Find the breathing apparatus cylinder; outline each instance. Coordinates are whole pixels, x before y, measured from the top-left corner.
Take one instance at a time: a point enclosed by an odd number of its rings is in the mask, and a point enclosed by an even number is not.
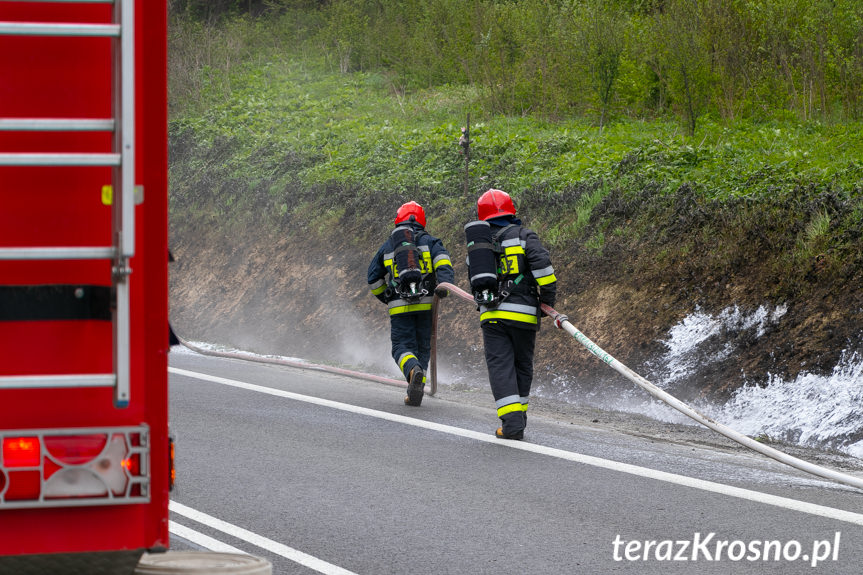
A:
[[[393,256],[397,277],[393,278],[399,295],[402,299],[411,300],[418,299],[428,293],[423,288],[422,283],[421,254],[415,242],[414,234],[408,226],[401,226],[392,231],[392,236],[395,248]]]
[[[497,256],[495,252],[489,223],[485,221],[474,221],[465,225],[464,229],[466,238],[468,254],[467,258],[468,262],[470,284],[476,303],[480,305],[493,305],[496,300],[498,287]]]

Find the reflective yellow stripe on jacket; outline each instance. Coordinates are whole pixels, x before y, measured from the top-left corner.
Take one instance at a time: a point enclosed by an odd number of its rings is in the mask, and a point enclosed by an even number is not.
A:
[[[448,255],[442,254],[436,257],[433,263],[433,269],[436,270],[443,265],[448,265],[452,268],[452,264],[450,260]],[[427,256],[430,258],[430,254],[428,252],[424,252],[423,255],[424,261]]]
[[[481,323],[490,320],[503,319],[517,321],[534,325],[538,324],[538,307],[532,306],[509,303],[505,301],[496,308],[488,308],[485,306],[480,306],[481,318]]]
[[[555,276],[553,266],[548,266],[542,269],[538,269],[530,270],[536,282],[540,286],[544,286],[552,283],[557,281]]]
[[[420,311],[431,311],[432,307],[433,297],[429,297],[428,296],[420,299],[419,303],[409,303],[402,299],[398,299],[391,301],[388,305],[388,310],[390,315]]]
[[[383,279],[381,279],[369,285],[370,290],[371,289],[372,294],[377,295],[384,293],[386,289],[386,285]]]

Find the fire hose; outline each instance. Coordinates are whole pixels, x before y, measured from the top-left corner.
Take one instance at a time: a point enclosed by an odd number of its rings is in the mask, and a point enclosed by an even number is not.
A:
[[[819,466],[789,455],[761,443],[726,426],[702,414],[652,383],[623,364],[606,352],[570,323],[565,316],[546,304],[541,304],[542,311],[553,319],[559,321],[559,327],[571,335],[590,352],[613,369],[646,391],[654,397],[701,424],[717,432],[741,445],[789,466],[816,476],[848,485],[863,490],[863,479]],[[432,389],[436,389],[437,376],[436,361],[436,328],[437,306],[439,298],[435,296],[433,307],[434,314],[430,371]],[[453,284],[442,283],[438,286],[443,288],[474,305],[474,297]]]
[[[238,352],[209,350],[194,344],[177,335],[178,339],[183,346],[202,355],[243,360],[284,366],[315,371],[323,371],[398,387],[407,387],[407,383],[403,381],[341,368],[302,361],[296,361],[280,357],[270,357]]]
[[[617,360],[592,341],[568,321],[566,317],[549,306],[542,304],[542,311],[555,320],[559,320],[559,326],[600,360],[654,397],[699,423],[741,445],[777,461],[810,474],[863,490],[863,479],[815,465],[772,448],[734,430],[704,415],[658,387]],[[187,348],[204,355],[239,359],[333,373],[398,387],[407,387],[405,381],[324,365],[275,357],[267,357],[235,352],[209,350],[193,344],[178,336],[180,343]],[[435,294],[432,306],[432,326],[429,376],[425,393],[433,396],[437,390],[437,344],[438,320],[441,298]],[[475,306],[474,298],[459,287],[449,283],[442,283],[438,285]]]

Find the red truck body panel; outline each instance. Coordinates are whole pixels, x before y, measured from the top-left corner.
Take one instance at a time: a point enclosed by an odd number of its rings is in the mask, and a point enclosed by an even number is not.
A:
[[[79,553],[168,548],[169,452],[167,371],[168,334],[167,289],[167,0],[138,0],[135,4],[135,185],[143,188],[143,201],[135,207],[135,253],[129,260],[130,400],[128,406],[116,406],[111,387],[40,388],[0,388],[0,434],[5,430],[60,430],[146,426],[149,431],[149,501],[142,503],[5,508],[0,500],[0,555]],[[112,116],[112,38],[50,38],[22,35],[0,36],[0,118],[108,118]],[[112,183],[112,167],[0,166],[0,248],[71,246],[112,246],[112,208],[103,201],[103,187]],[[114,341],[110,318],[68,319],[57,317],[15,319],[0,319],[0,376],[53,375],[112,372]],[[0,260],[0,286],[82,285],[112,287],[111,260],[33,261]],[[0,153],[112,153],[112,134],[104,132],[0,131]],[[113,6],[109,4],[0,2],[0,22],[111,23]],[[0,469],[0,494],[9,480]]]

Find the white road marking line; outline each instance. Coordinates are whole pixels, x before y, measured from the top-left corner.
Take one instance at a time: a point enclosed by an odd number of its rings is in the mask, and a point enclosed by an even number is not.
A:
[[[494,444],[504,447],[526,451],[605,469],[657,480],[741,499],[863,526],[863,514],[857,513],[714,482],[652,469],[530,443],[498,439],[489,434],[421,420],[409,417],[300,394],[177,368],[169,367],[170,373],[285,398],[391,421]]]
[[[326,575],[358,575],[352,572],[282,544],[194,509],[172,500],[169,504],[169,510],[183,516],[283,557]]]
[[[169,521],[169,532],[185,539],[210,551],[226,553],[234,553],[247,555],[248,553],[225,543],[194,530],[179,524],[173,521]]]

